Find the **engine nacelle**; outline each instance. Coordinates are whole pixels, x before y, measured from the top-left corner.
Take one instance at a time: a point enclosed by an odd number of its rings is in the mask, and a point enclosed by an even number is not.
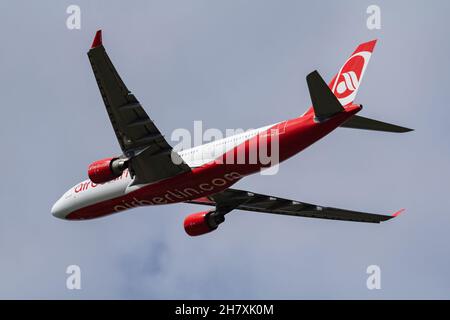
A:
[[[187,234],[191,236],[197,236],[205,234],[215,230],[218,226],[220,224],[225,220],[223,215],[219,215],[214,211],[205,211],[201,212],[195,213],[186,217],[184,221],[184,228]]]
[[[112,180],[120,176],[126,168],[126,160],[118,158],[107,158],[100,160],[96,161],[90,164],[88,168],[88,175],[91,181],[95,183],[104,183]]]

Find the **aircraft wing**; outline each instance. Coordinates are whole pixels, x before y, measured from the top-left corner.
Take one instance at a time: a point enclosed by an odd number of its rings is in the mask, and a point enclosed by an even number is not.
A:
[[[391,215],[384,215],[360,212],[343,209],[321,206],[313,204],[259,194],[241,190],[231,189],[226,190],[210,196],[197,199],[186,202],[189,203],[215,206],[218,208],[235,209],[265,213],[314,218],[337,220],[373,223],[379,223],[388,220],[397,216],[405,210],[403,209]]]
[[[126,87],[108,56],[102,43],[102,37],[101,30],[98,30],[88,55],[94,74],[110,120],[121,148],[125,156],[130,159],[130,172],[136,176],[135,183],[149,183],[164,179],[182,173],[190,171],[190,168],[172,148],[147,114],[137,99]]]

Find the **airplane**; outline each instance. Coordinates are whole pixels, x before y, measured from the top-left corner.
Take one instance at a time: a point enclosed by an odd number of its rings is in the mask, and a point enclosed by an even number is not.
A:
[[[122,151],[121,155],[106,158],[91,163],[88,168],[88,178],[71,188],[53,205],[51,212],[55,217],[67,220],[84,220],[102,217],[136,207],[177,203],[187,203],[211,206],[211,209],[188,215],[184,221],[184,229],[189,236],[199,236],[217,229],[225,220],[225,215],[234,210],[241,210],[292,216],[371,223],[380,223],[398,216],[404,209],[385,215],[354,211],[318,205],[230,188],[244,177],[271,167],[293,156],[340,127],[399,133],[413,131],[411,129],[355,115],[362,109],[362,105],[353,103],[377,40],[360,44],[339,70],[328,86],[317,71],[311,72],[306,78],[312,105],[304,114],[296,118],[276,123],[177,152],[166,140],[137,99],[127,88],[108,56],[102,41],[102,31],[98,29],[88,54],[91,66],[113,128]],[[254,161],[247,160],[261,144],[262,138],[270,145],[276,143],[278,147],[278,163],[267,163],[258,158]],[[223,161],[225,156],[232,159],[240,156],[247,161]]]

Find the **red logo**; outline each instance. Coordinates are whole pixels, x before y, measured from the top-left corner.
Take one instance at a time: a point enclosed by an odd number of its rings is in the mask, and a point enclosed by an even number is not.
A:
[[[361,80],[368,62],[372,53],[365,51],[363,52],[359,52],[350,57],[341,69],[335,79],[332,89],[333,92],[343,106],[347,105],[353,101],[356,95]]]

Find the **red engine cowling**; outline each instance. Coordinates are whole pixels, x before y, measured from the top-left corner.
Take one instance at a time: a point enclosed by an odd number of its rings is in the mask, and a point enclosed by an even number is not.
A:
[[[95,183],[104,183],[112,180],[120,176],[125,169],[126,165],[124,159],[114,158],[108,158],[96,161],[90,164],[88,168],[88,175],[91,181]]]
[[[224,221],[223,216],[218,217],[214,216],[215,211],[204,211],[202,212],[195,213],[186,217],[184,221],[184,228],[187,234],[191,236],[197,236],[205,234],[210,232],[216,229],[220,223]]]

